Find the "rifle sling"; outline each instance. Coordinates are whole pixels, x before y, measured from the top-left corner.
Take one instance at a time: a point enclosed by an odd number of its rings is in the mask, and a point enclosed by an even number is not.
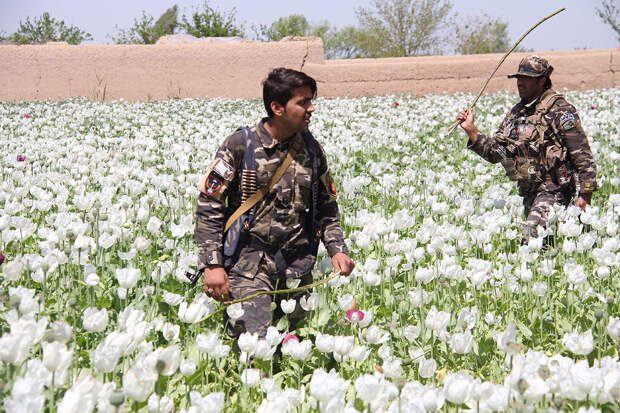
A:
[[[295,141],[291,146],[286,156],[286,157],[270,179],[268,183],[260,188],[240,206],[228,219],[224,228],[224,234],[231,227],[234,222],[249,210],[265,196],[279,180],[289,166],[297,152],[300,146],[298,142]]]

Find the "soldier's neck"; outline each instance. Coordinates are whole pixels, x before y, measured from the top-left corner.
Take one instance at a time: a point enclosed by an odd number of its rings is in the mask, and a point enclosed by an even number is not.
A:
[[[290,131],[283,127],[274,119],[267,119],[264,123],[265,128],[272,136],[276,141],[281,142],[285,141],[293,137],[296,133]]]

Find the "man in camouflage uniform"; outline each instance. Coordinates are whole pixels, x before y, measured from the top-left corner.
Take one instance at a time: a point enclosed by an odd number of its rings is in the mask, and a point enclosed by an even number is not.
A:
[[[198,187],[201,192],[197,203],[195,236],[198,252],[198,270],[204,269],[204,287],[207,294],[220,301],[243,298],[260,291],[269,291],[286,288],[286,279],[301,279],[301,286],[312,282],[311,270],[316,260],[316,246],[320,237],[332,259],[333,267],[344,275],[349,275],[355,265],[349,257],[342,233],[335,189],[322,147],[307,131],[314,108],[312,100],[316,95],[316,81],[303,73],[288,69],[280,68],[272,70],[263,84],[263,99],[268,116],[249,129],[240,129],[224,140],[205,176]],[[264,337],[272,319],[272,295],[263,295],[242,303],[244,315],[236,321],[228,320],[228,334],[234,337],[246,331]],[[296,150],[294,157],[282,176],[250,212],[241,218],[224,235],[224,223],[245,199],[267,184],[287,155],[292,145]],[[293,321],[299,319],[303,313],[297,302],[295,311],[288,318]],[[249,168],[246,164],[247,159],[253,159]],[[314,228],[309,221],[317,224]]]
[[[492,138],[480,133],[474,123],[473,111],[462,110],[457,118],[469,137],[468,147],[493,164],[501,161],[509,178],[517,181],[520,195],[524,197],[526,221],[522,239],[523,245],[538,236],[537,226],[545,228],[549,209],[554,204],[568,205],[578,192],[576,205],[583,210],[590,204],[593,191],[597,190],[596,167],[586,136],[575,108],[561,95],[551,89],[550,75],[553,70],[546,59],[534,55],[522,59],[517,72],[507,77],[517,79],[517,85],[521,101],[510,110]]]

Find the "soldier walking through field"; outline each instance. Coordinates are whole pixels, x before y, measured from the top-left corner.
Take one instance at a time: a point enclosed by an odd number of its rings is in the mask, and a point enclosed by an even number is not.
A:
[[[480,132],[475,125],[473,111],[462,110],[457,118],[469,137],[468,147],[491,163],[501,162],[509,178],[517,181],[519,193],[524,199],[526,222],[522,236],[522,243],[527,244],[530,239],[538,237],[537,226],[545,228],[550,207],[554,204],[568,206],[577,193],[576,205],[583,210],[590,204],[593,191],[597,190],[596,166],[577,111],[564,97],[553,90],[550,76],[553,70],[546,59],[535,55],[521,59],[517,72],[507,77],[517,79],[517,87],[521,100],[508,113],[492,138]]]
[[[301,72],[283,68],[271,70],[263,85],[263,101],[268,115],[251,128],[241,128],[224,140],[203,180],[199,184],[200,195],[197,203],[195,236],[198,252],[198,271],[204,270],[204,287],[207,295],[221,301],[243,298],[260,291],[269,291],[285,288],[286,279],[300,279],[303,286],[312,282],[311,270],[315,264],[318,244],[322,240],[331,258],[334,269],[348,276],[354,267],[343,238],[335,189],[323,149],[308,130],[317,89],[315,80]],[[240,319],[227,321],[227,333],[234,337],[244,332],[257,333],[264,338],[272,319],[272,295],[262,295],[243,303],[244,314]],[[304,315],[297,302],[295,311],[289,315],[292,325]]]

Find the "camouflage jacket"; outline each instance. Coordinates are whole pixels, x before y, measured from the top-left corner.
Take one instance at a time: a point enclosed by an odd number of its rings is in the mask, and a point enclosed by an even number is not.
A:
[[[519,192],[522,196],[541,191],[554,192],[565,190],[574,190],[578,184],[580,193],[593,192],[598,188],[596,180],[596,165],[576,109],[559,94],[549,88],[540,97],[530,104],[519,103],[513,107],[503,120],[493,138],[480,133],[475,143],[467,146],[491,163],[501,162],[509,178],[518,182]]]
[[[312,164],[309,152],[300,133],[282,142],[276,141],[265,128],[264,119],[250,129],[255,132],[254,161],[258,188],[266,184],[287,155],[292,142],[298,142],[301,146],[284,174],[265,197],[257,203],[253,219],[248,228],[249,235],[265,248],[258,247],[256,243],[244,246],[239,255],[239,262],[230,270],[241,275],[253,277],[263,255],[271,252],[267,250],[272,248],[303,251],[311,242],[306,223],[312,195]],[[239,172],[243,165],[245,137],[240,129],[226,139],[216,153],[214,161],[199,185],[200,195],[197,203],[195,236],[198,253],[198,270],[210,265],[224,265],[223,246],[223,230],[226,219],[240,204]],[[348,253],[340,224],[340,218],[335,189],[322,147],[316,141],[318,166],[316,173],[316,215],[321,239],[331,257],[339,251]]]

